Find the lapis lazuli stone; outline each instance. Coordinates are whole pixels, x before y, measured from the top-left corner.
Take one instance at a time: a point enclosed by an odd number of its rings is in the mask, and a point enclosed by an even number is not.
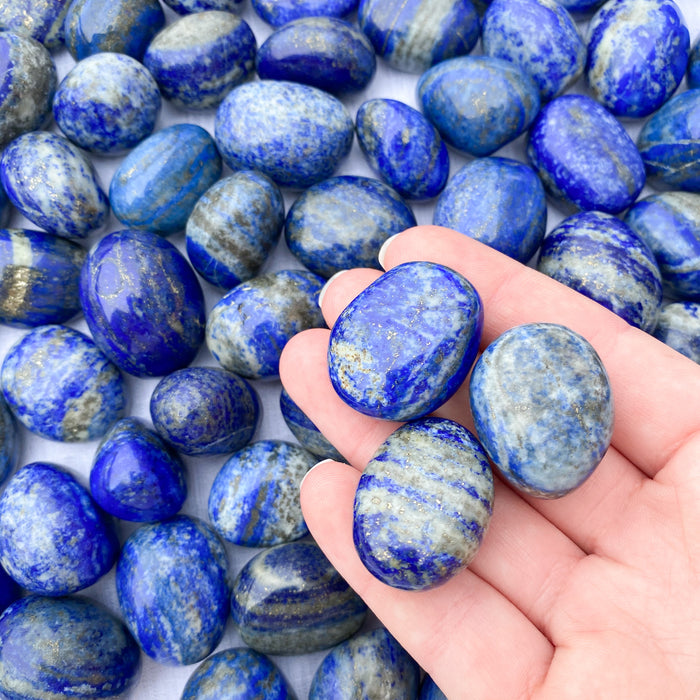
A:
[[[201,661],[213,651],[222,637],[229,612],[228,562],[225,547],[211,527],[203,521],[191,516],[179,515],[162,522],[142,525],[124,543],[116,568],[116,587],[122,617],[143,651],[158,662],[173,665],[187,665]]]
[[[215,140],[224,160],[233,170],[252,169],[261,171],[281,186],[303,189],[332,175],[343,158],[349,153],[354,136],[353,121],[343,104],[335,97],[315,87],[292,82],[267,80],[243,84],[233,89],[218,108],[215,120]]]
[[[418,696],[418,700],[447,700],[446,696],[440,689],[432,678],[428,675],[426,675],[421,686],[420,696]]]
[[[16,463],[19,451],[19,438],[14,418],[2,394],[0,392],[0,486],[5,482],[15,468]]]
[[[164,519],[175,515],[183,505],[187,494],[185,466],[176,453],[168,449],[159,436],[137,419],[126,418],[117,422],[102,440],[94,457],[90,472],[90,490],[95,501],[108,513],[123,520],[135,522],[150,522]]]
[[[187,455],[222,454],[234,452],[248,444],[253,437],[260,421],[261,415],[260,401],[256,390],[248,381],[231,372],[216,367],[192,367],[178,370],[163,378],[154,389],[150,401],[150,413],[154,426],[161,436],[179,451]]]
[[[656,327],[653,333],[655,337],[700,365],[700,302],[674,302],[666,305],[660,311]]]
[[[0,565],[0,613],[2,613],[7,607],[21,596],[21,588]]]
[[[30,37],[51,50],[59,49],[64,44],[64,20],[70,4],[72,0],[4,0],[0,7],[0,27],[5,30]]]
[[[312,540],[282,544],[264,549],[249,560],[240,571],[233,584],[231,614],[243,641],[250,647],[264,654],[297,655],[329,648],[352,636],[363,624],[367,610],[366,605],[334,568],[317,545]]]
[[[416,219],[411,209],[391,187],[373,178],[347,175],[332,177],[307,189],[296,200],[288,212],[285,224],[285,239],[290,252],[311,271],[327,279],[340,270],[361,267],[380,269],[377,257],[383,243],[392,235],[416,225]]]
[[[359,0],[251,0],[252,7],[261,19],[275,27],[279,27],[292,21],[304,17],[332,17],[343,18],[357,9]]]
[[[556,98],[543,107],[531,127],[527,152],[529,160],[542,180],[546,190],[554,197],[579,210],[596,210],[613,214],[621,212],[634,202],[646,182],[645,168],[635,144],[617,119],[601,105],[589,97],[575,94],[567,94]]]
[[[186,250],[190,261],[199,274],[212,284],[222,288],[229,289],[257,275],[269,255],[280,238],[285,214],[284,200],[281,191],[271,179],[260,172],[243,170],[219,180],[200,197],[188,219],[186,226]]]
[[[86,489],[70,474],[61,467],[49,463],[33,462],[19,469],[8,481],[0,499],[0,562],[13,579],[28,591],[44,595],[59,596],[70,594],[93,584],[111,569],[119,550],[119,543],[112,525],[98,507]]]
[[[529,76],[516,65],[502,59],[485,56],[465,56],[444,61],[425,72],[418,81],[418,99],[423,112],[436,127],[447,144],[459,150],[475,156],[489,155],[516,138],[528,128],[538,112],[540,105],[539,90]]]
[[[48,439],[69,442],[87,441],[102,437],[116,420],[123,416],[127,404],[125,383],[117,367],[109,360],[89,337],[73,329],[59,325],[44,325],[33,329],[19,339],[7,352],[0,373],[3,393],[14,415],[29,431]]]
[[[610,444],[613,422],[613,406],[610,382],[600,358],[587,340],[564,326],[547,323],[529,323],[511,328],[489,345],[475,364],[470,383],[470,404],[479,440],[504,479],[516,489],[534,496],[550,499],[564,496],[582,484],[600,463]]]
[[[244,0],[164,0],[165,4],[181,15],[196,13],[212,10],[216,10],[230,12],[240,12]]]
[[[687,85],[689,89],[693,89],[700,88],[700,36],[692,46],[689,53],[688,64],[686,73]]]
[[[547,209],[544,189],[539,178],[530,167],[513,159],[497,157],[489,157],[472,160],[454,174],[437,200],[433,216],[434,224],[454,229],[480,241],[525,264],[531,259],[539,246],[544,235],[547,221]]]
[[[483,326],[483,307],[478,293],[467,279],[450,268],[430,262],[410,262],[390,269],[364,290],[343,310],[332,329],[328,351],[329,372],[332,384],[339,396],[354,409],[371,416],[393,420],[408,420],[428,414],[444,403],[463,383],[476,356]]]
[[[87,324],[97,345],[124,371],[137,376],[161,376],[186,366],[194,359],[204,338],[205,313],[203,292],[196,275],[183,255],[167,240],[152,232],[127,229],[106,234],[89,252],[81,274],[80,297]]]

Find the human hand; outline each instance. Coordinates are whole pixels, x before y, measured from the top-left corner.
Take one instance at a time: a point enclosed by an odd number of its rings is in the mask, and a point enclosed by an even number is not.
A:
[[[497,478],[493,517],[479,552],[468,568],[441,586],[427,591],[404,591],[385,586],[365,569],[354,549],[352,534],[354,493],[362,470],[378,446],[399,424],[366,417],[344,404],[331,387],[327,364],[328,330],[316,329],[299,334],[283,350],[281,379],[294,400],[350,463],[323,462],[307,474],[301,490],[301,504],[310,531],[335,567],[451,700],[615,698],[686,700],[700,695],[700,367],[587,298],[461,234],[437,227],[422,226],[398,234],[382,250],[385,270],[407,261],[426,260],[444,264],[462,273],[480,293],[485,309],[482,349],[511,326],[534,321],[560,323],[583,335],[594,346],[609,373],[615,404],[613,443],[595,473],[578,489],[557,501],[520,496]],[[350,300],[381,273],[363,268],[344,273],[327,285],[321,306],[329,327]],[[466,384],[437,413],[459,422],[472,430]]]

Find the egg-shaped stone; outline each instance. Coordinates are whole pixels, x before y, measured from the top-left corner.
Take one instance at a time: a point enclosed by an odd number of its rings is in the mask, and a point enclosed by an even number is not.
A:
[[[240,12],[243,4],[244,0],[164,0],[165,4],[181,15],[196,13],[212,10],[216,10],[230,12]]]
[[[700,36],[692,46],[689,53],[687,70],[686,71],[687,87],[690,89],[700,88]]]
[[[670,302],[661,308],[653,335],[658,339],[700,365],[700,302]]]
[[[19,452],[19,437],[16,424],[13,415],[1,392],[0,394],[0,486],[4,483],[13,471],[16,465]]]
[[[49,50],[56,50],[62,47],[64,42],[64,20],[70,4],[71,0],[4,0],[0,7],[0,28],[29,37],[44,45]]]
[[[279,27],[292,21],[304,17],[332,17],[343,18],[357,9],[359,0],[251,0],[252,7],[260,18],[274,27]]]

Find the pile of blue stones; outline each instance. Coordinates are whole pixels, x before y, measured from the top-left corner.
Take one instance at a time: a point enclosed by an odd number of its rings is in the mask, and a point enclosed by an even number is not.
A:
[[[0,7],[0,227],[21,220],[23,228],[0,228],[0,323],[22,331],[3,359],[0,374],[0,690],[8,698],[112,697],[136,688],[142,653],[161,664],[196,666],[181,698],[295,697],[273,657],[323,653],[308,697],[442,698],[442,693],[384,628],[367,629],[365,606],[310,538],[298,502],[299,481],[319,458],[342,459],[277,382],[281,349],[296,332],[324,325],[317,298],[326,279],[344,268],[378,267],[377,252],[391,235],[416,224],[415,210],[429,204],[433,223],[459,230],[579,291],[700,363],[700,40],[693,44],[677,0],[445,0],[250,0],[146,0],[5,0]],[[563,326],[536,323],[511,329],[478,355],[484,310],[471,282],[445,266],[414,262],[388,271],[348,306],[330,332],[329,369],[337,393],[360,413],[404,423],[377,451],[360,479],[354,506],[354,544],[367,569],[390,586],[413,590],[439,586],[468,565],[480,546],[493,509],[493,466],[507,483],[530,496],[558,499],[579,486],[596,468],[611,441],[613,406],[606,370],[587,341]],[[49,441],[97,444],[88,478],[48,459],[19,465],[22,443],[30,435]],[[191,457],[225,459],[211,486],[206,516],[185,515]],[[362,100],[381,62],[395,75],[417,75],[415,105],[381,96]],[[470,404],[477,434],[432,415],[471,373]],[[279,392],[279,411],[295,440],[259,438],[263,392]],[[130,386],[153,379],[148,422],[130,414]],[[113,571],[118,614],[82,593]],[[356,140],[372,175],[338,173]],[[283,245],[298,263],[294,268],[270,271],[269,259]],[[255,552],[238,572],[228,565],[231,545]],[[243,644],[217,651],[231,616]],[[244,17],[253,13],[269,27],[260,42]],[[74,65],[59,81],[56,57],[68,53]],[[547,232],[548,205],[564,212],[563,220]],[[97,170],[115,164],[109,187],[103,188]],[[160,127],[164,104],[181,118]],[[199,115],[211,116],[211,130],[195,123]]]

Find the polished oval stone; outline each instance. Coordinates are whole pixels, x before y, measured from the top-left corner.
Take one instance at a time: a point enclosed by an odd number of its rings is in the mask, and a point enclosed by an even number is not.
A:
[[[116,590],[123,619],[144,653],[158,662],[173,665],[187,665],[201,661],[215,649],[223,634],[229,611],[228,565],[225,547],[212,528],[200,519],[183,514],[159,523],[142,525],[124,543],[116,568]]]
[[[449,268],[431,262],[410,262],[392,268],[361,292],[341,313],[331,331],[328,356],[330,378],[334,388],[341,398],[353,408],[367,415],[392,420],[409,420],[431,413],[452,396],[466,378],[477,353],[483,324],[483,308],[478,293],[467,279]]]
[[[392,235],[416,225],[416,219],[411,209],[392,188],[376,179],[350,175],[332,177],[307,189],[294,202],[288,213],[285,224],[285,239],[290,252],[313,273],[328,278],[340,270],[361,267],[381,269],[377,257],[383,243]]]
[[[317,88],[292,82],[267,80],[247,83],[234,88],[217,109],[215,121],[215,140],[224,160],[232,170],[252,169],[261,171],[281,186],[303,189],[332,175],[343,158],[349,153],[354,135],[353,122],[345,107],[337,98]]]
[[[634,202],[646,182],[644,164],[631,138],[614,116],[598,103],[584,95],[568,94],[556,98],[542,108],[530,129],[527,156],[549,194],[573,208],[580,210],[596,210],[613,214],[621,212]]]
[[[530,167],[513,159],[497,157],[489,157],[473,160],[460,168],[452,177],[436,202],[433,217],[434,224],[454,229],[480,241],[525,264],[531,259],[541,242],[545,232],[547,220],[547,209],[544,189],[540,180]]]
[[[46,324],[64,323],[80,312],[79,287],[80,271],[86,256],[86,250],[77,244],[41,231],[22,229],[0,229],[0,323],[22,328],[28,328]]]
[[[31,330],[12,345],[5,356],[0,373],[3,393],[15,417],[31,432],[47,439],[69,442],[82,442],[102,437],[116,420],[124,416],[127,400],[125,383],[117,367],[104,355],[91,338],[73,329],[59,325],[44,325]]]
[[[168,449],[159,436],[135,418],[124,418],[116,423],[101,442],[92,462],[89,479],[91,493],[97,504],[110,514],[123,520],[138,522],[148,522],[160,520],[173,516],[181,509],[187,495],[185,466],[176,453]]]
[[[653,335],[658,339],[700,365],[700,302],[674,302],[665,305],[660,311]]]
[[[274,27],[279,27],[292,21],[304,17],[334,17],[341,18],[345,17],[358,8],[359,0],[251,0],[252,7],[263,20]]]
[[[22,593],[21,589],[17,583],[10,577],[4,569],[0,565],[0,614],[12,603],[16,600],[21,597]]]
[[[326,326],[318,302],[318,295],[325,281],[322,277],[306,271],[296,270],[282,270],[257,276],[233,288],[215,305],[209,314],[206,329],[206,343],[215,360],[228,370],[252,379],[277,378],[279,374],[279,360],[283,348],[292,336],[306,329]]]
[[[282,192],[272,180],[260,172],[243,170],[219,180],[202,195],[195,205],[186,224],[186,246],[187,254],[193,266],[202,277],[215,286],[229,289],[257,275],[269,255],[279,240],[284,222],[285,210]]]
[[[447,144],[459,150],[475,156],[489,155],[516,138],[526,130],[537,114],[540,106],[539,91],[530,78],[517,66],[507,61],[486,56],[467,56],[447,60],[426,71],[417,82],[418,102],[424,114],[436,127]]]
[[[447,700],[446,696],[440,689],[432,678],[426,674],[423,680],[421,687],[420,695],[418,696],[418,700]]]
[[[109,212],[109,201],[99,182],[96,171],[92,163],[80,149],[63,136],[43,131],[34,131],[19,136],[6,147],[0,158],[0,180],[14,206],[30,221],[50,233],[67,238],[82,239],[106,223]]]
[[[0,5],[0,26],[4,30],[30,37],[45,46],[50,50],[55,50],[61,48],[64,42],[64,20],[70,4],[72,0],[4,0]]]
[[[164,0],[165,4],[179,14],[185,14],[196,13],[211,10],[217,10],[231,12],[240,12],[243,4],[244,0]]]
[[[4,483],[13,471],[16,465],[19,453],[19,437],[16,424],[11,411],[3,396],[0,392],[0,486]]]
[[[700,88],[700,36],[692,46],[689,53],[688,64],[686,73],[687,85],[688,89],[693,89]]]
[[[86,489],[70,474],[61,467],[46,462],[33,462],[19,469],[8,481],[0,499],[0,562],[13,579],[29,592],[53,596],[63,596],[90,586],[110,570],[119,551],[119,543],[112,525],[99,509]]]
[[[509,329],[487,347],[475,364],[470,383],[470,404],[479,440],[504,479],[513,487],[530,495],[550,499],[564,496],[582,484],[595,469],[607,451],[611,439],[613,422],[613,404],[610,383],[606,371],[593,347],[580,335],[561,325],[545,323],[529,323]]]
[[[109,190],[109,196],[114,214],[124,225],[138,229],[147,229],[166,236],[183,230],[198,198],[219,179],[222,169],[221,158],[213,140],[206,130],[196,124],[176,124],[160,130],[145,139],[125,157],[112,177]]]
[[[124,371],[137,376],[161,376],[186,366],[194,359],[204,338],[205,314],[203,293],[196,275],[182,254],[168,241],[153,232],[126,229],[108,234],[91,249],[82,270],[80,288],[81,303],[89,329],[97,345]]]
[[[15,602],[0,619],[0,691],[8,698],[27,700],[45,700],[61,698],[108,698],[120,696],[135,683],[140,665],[139,649],[133,638],[120,620],[105,608],[89,598],[81,596],[54,598],[32,595]]]
[[[367,607],[329,562],[319,547],[312,540],[278,545],[262,550],[246,563],[234,581],[231,603],[231,615],[245,644],[263,654],[292,655],[304,654],[329,648],[352,636],[361,627],[366,615]]]
[[[250,442],[260,422],[261,416],[260,400],[254,387],[246,380],[231,372],[216,367],[191,367],[175,371],[164,378],[155,386],[150,401],[150,413],[155,428],[161,436],[179,451],[187,455],[224,454],[239,450]]]

